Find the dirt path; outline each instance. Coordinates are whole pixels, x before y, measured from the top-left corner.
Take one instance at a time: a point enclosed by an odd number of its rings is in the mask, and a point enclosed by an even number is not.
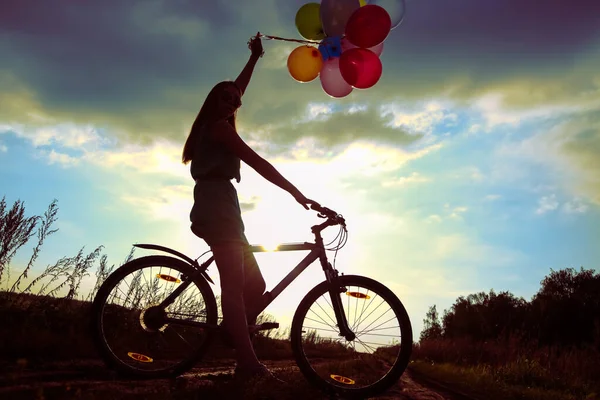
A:
[[[19,364],[15,365],[0,365],[0,398],[7,400],[36,399],[42,400],[61,399],[85,399],[104,400],[135,399],[208,399],[217,398],[221,400],[232,398],[231,377],[233,370],[233,362],[224,362],[204,363],[203,368],[196,368],[176,379],[138,380],[119,379],[100,362],[94,361],[57,362],[34,365]],[[406,371],[398,383],[377,399],[426,400],[472,400],[432,382],[425,383],[424,377],[416,380],[411,371]],[[276,373],[284,373],[295,382],[291,394],[289,387],[285,392],[265,393],[255,398],[292,398],[328,399],[324,395],[308,385],[293,362],[286,360],[282,361],[264,362]]]

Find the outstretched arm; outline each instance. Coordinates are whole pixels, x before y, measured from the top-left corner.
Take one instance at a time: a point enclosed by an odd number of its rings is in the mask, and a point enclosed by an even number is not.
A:
[[[238,77],[236,78],[235,82],[240,89],[243,96],[249,83],[255,67],[258,60],[263,54],[263,50],[261,40],[258,32],[257,35],[251,39],[249,43],[249,47],[251,50],[251,54],[249,59],[245,66]]]
[[[213,137],[220,141],[232,152],[266,179],[289,193],[304,207],[308,210],[308,204],[312,204],[316,202],[307,198],[290,182],[286,179],[267,161],[251,149],[239,136],[236,131],[232,128],[230,124],[225,121],[221,121],[214,125]]]

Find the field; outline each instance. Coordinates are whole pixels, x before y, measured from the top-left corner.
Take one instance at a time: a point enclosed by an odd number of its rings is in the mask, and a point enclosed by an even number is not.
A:
[[[284,334],[254,337],[254,345],[259,358],[288,384],[282,385],[267,385],[241,386],[232,379],[233,351],[216,342],[208,355],[194,369],[175,379],[134,380],[122,379],[105,367],[99,359],[90,337],[89,302],[26,294],[10,294],[2,292],[0,296],[0,315],[3,323],[0,329],[0,368],[2,372],[0,380],[0,399],[127,399],[132,398],[155,399],[295,399],[303,398],[318,399],[328,398],[305,380],[293,361],[290,345]],[[407,371],[400,381],[378,399],[444,399],[450,397],[434,392],[414,381]]]

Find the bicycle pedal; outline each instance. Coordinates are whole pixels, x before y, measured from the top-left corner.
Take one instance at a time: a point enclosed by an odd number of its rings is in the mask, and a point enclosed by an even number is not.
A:
[[[266,330],[275,329],[279,328],[279,323],[275,322],[266,322],[255,326],[255,330]]]

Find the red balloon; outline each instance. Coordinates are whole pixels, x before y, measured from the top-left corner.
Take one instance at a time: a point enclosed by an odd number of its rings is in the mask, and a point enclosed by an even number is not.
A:
[[[369,88],[376,84],[380,78],[382,73],[382,64],[378,56],[370,50],[362,48],[352,48],[342,53],[339,63],[340,72],[345,81],[350,85],[356,88],[363,89]]]
[[[355,45],[362,48],[368,48],[376,46],[385,40],[391,29],[391,18],[387,11],[382,6],[368,4],[355,10],[347,22],[345,30],[345,34],[348,40]]]

